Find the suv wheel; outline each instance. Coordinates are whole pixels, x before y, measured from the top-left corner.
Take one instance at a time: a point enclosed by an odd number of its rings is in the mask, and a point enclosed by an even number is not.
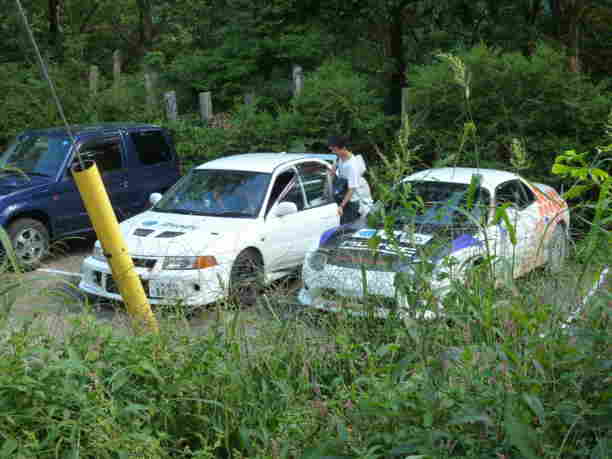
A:
[[[28,269],[32,269],[36,268],[47,254],[49,250],[49,233],[45,225],[39,221],[27,218],[23,218],[17,220],[10,225],[8,229],[8,233],[13,249],[17,263],[23,267]]]

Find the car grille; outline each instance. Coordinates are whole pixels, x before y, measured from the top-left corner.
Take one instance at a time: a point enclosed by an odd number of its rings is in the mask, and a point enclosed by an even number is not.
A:
[[[94,271],[94,283],[103,288],[109,293],[116,294],[120,294],[118,286],[112,275],[96,271]],[[146,296],[149,297],[149,281],[141,278],[141,282]]]
[[[355,249],[336,249],[331,254],[328,260],[328,264],[341,267],[354,268],[364,267],[369,270],[378,271],[390,272],[394,271],[399,258],[396,254],[387,254],[371,250]]]

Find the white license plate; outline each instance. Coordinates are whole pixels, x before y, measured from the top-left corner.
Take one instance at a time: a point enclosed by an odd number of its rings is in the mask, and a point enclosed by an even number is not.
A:
[[[169,282],[150,282],[150,294],[152,297],[169,298],[176,298],[180,297],[180,291],[178,287],[175,283]]]

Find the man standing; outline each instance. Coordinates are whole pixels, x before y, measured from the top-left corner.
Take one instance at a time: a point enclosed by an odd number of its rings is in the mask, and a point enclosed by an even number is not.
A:
[[[369,185],[363,175],[366,170],[366,166],[362,156],[353,154],[348,148],[348,138],[341,136],[331,136],[328,141],[328,149],[339,157],[337,163],[333,171],[339,177],[346,180],[347,184],[347,189],[345,195],[338,201],[338,214],[341,218],[340,223],[345,224],[367,215],[372,205],[372,199]]]

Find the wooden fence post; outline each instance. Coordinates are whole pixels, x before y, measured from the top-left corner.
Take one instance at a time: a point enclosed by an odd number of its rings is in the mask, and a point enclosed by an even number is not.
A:
[[[298,65],[293,65],[293,94],[295,97],[299,96],[302,91],[303,87],[303,71],[302,67]]]
[[[89,87],[90,97],[93,97],[97,95],[98,90],[99,70],[98,66],[94,65],[90,65],[89,80]]]
[[[248,93],[244,95],[244,101],[245,105],[253,105],[254,103],[255,96],[254,93]]]
[[[166,110],[166,115],[168,120],[172,121],[176,121],[178,118],[178,111],[176,97],[176,91],[170,91],[165,93],[164,94],[164,98]]]
[[[121,76],[121,54],[120,50],[115,50],[113,53],[113,74],[114,86],[119,88]]]
[[[199,101],[201,118],[204,123],[208,123],[212,119],[213,115],[213,108],[212,103],[211,92],[203,92],[199,94]]]
[[[150,110],[154,109],[157,103],[156,90],[157,74],[153,72],[146,72],[144,76],[145,81],[146,99],[147,105]]]

